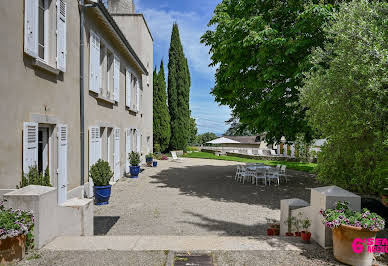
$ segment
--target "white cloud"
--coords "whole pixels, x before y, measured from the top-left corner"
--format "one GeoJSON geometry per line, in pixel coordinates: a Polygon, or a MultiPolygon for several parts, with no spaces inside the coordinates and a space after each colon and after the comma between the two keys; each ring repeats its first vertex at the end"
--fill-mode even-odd
{"type": "Polygon", "coordinates": [[[156,53],[161,53],[156,57],[160,57],[168,53],[168,51],[171,35],[172,26],[174,22],[178,23],[181,39],[185,54],[188,59],[189,63],[191,69],[202,75],[209,76],[213,76],[215,71],[213,68],[209,68],[210,56],[208,53],[209,49],[200,43],[200,38],[206,30],[206,25],[207,21],[202,21],[202,17],[196,12],[183,12],[172,10],[167,11],[159,8],[158,9],[150,8],[142,8],[140,2],[136,0],[136,7],[138,11],[144,14],[153,36],[155,40],[156,53]]]}

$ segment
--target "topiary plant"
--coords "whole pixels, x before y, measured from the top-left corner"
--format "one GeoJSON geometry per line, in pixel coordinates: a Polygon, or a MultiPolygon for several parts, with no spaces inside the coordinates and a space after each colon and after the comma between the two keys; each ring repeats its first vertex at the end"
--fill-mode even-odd
{"type": "Polygon", "coordinates": [[[109,163],[100,159],[90,168],[89,174],[92,179],[95,186],[105,186],[109,185],[110,179],[112,178],[113,174],[113,173],[110,168],[109,163]]]}
{"type": "Polygon", "coordinates": [[[131,166],[139,166],[140,162],[140,154],[136,152],[132,151],[129,157],[131,166]]]}

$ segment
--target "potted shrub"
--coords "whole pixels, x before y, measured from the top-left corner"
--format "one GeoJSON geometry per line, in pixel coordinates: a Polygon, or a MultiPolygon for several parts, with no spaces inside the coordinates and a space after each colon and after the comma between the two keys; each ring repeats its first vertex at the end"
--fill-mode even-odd
{"type": "Polygon", "coordinates": [[[23,258],[25,254],[26,249],[33,248],[33,236],[34,218],[31,211],[26,211],[9,209],[5,209],[2,202],[0,202],[0,265],[6,264],[15,260],[19,260],[23,258]]]}
{"type": "Polygon", "coordinates": [[[286,236],[293,236],[294,234],[292,232],[292,226],[294,225],[296,218],[292,216],[289,216],[287,220],[283,222],[288,225],[288,232],[285,233],[286,236]]]}
{"type": "Polygon", "coordinates": [[[90,177],[92,178],[94,185],[95,204],[98,205],[105,205],[109,204],[109,200],[111,193],[111,187],[112,187],[109,183],[113,175],[113,173],[110,168],[109,163],[100,159],[90,168],[90,177]]]}
{"type": "Polygon", "coordinates": [[[339,201],[336,205],[335,209],[320,210],[324,218],[323,222],[325,226],[332,229],[333,239],[333,252],[336,259],[341,262],[352,265],[372,265],[373,257],[373,253],[368,251],[367,243],[363,241],[357,243],[356,239],[365,239],[374,241],[377,232],[385,228],[385,222],[383,218],[375,213],[371,213],[368,209],[362,209],[362,211],[354,211],[349,209],[348,202],[343,202],[339,201]]]}
{"type": "Polygon", "coordinates": [[[150,153],[149,154],[145,156],[146,160],[147,166],[151,167],[153,164],[153,155],[154,154],[150,153]]]}
{"type": "Polygon", "coordinates": [[[301,232],[301,237],[304,243],[310,243],[311,236],[311,232],[308,231],[311,225],[311,220],[307,218],[304,219],[300,221],[301,227],[304,229],[301,232]]]}
{"type": "MultiPolygon", "coordinates": [[[[293,224],[296,230],[294,234],[296,237],[300,237],[301,235],[300,229],[302,221],[302,220],[295,217],[292,220],[292,224],[293,224]]],[[[302,213],[299,213],[298,216],[301,217],[302,217],[302,213]]]]}
{"type": "Polygon", "coordinates": [[[140,154],[136,152],[132,151],[129,157],[131,166],[130,167],[131,178],[138,178],[138,176],[140,172],[140,165],[139,167],[140,161],[140,154]]]}

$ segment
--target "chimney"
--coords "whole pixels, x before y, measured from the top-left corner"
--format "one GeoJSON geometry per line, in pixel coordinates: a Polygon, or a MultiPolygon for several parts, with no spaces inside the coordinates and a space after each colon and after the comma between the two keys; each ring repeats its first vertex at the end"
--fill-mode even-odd
{"type": "Polygon", "coordinates": [[[135,13],[135,8],[134,1],[132,0],[106,0],[107,2],[108,9],[109,13],[114,14],[131,14],[135,13]]]}

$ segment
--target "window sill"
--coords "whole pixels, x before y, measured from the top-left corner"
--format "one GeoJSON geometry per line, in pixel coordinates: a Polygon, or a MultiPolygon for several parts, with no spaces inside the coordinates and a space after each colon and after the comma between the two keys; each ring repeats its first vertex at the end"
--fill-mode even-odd
{"type": "Polygon", "coordinates": [[[101,100],[105,102],[109,103],[113,105],[116,103],[115,100],[110,99],[105,97],[100,94],[99,94],[97,98],[99,100],[101,100]]]}
{"type": "Polygon", "coordinates": [[[60,70],[57,69],[38,59],[35,59],[33,62],[33,66],[40,69],[44,70],[50,73],[55,75],[59,75],[60,71],[60,70]]]}

